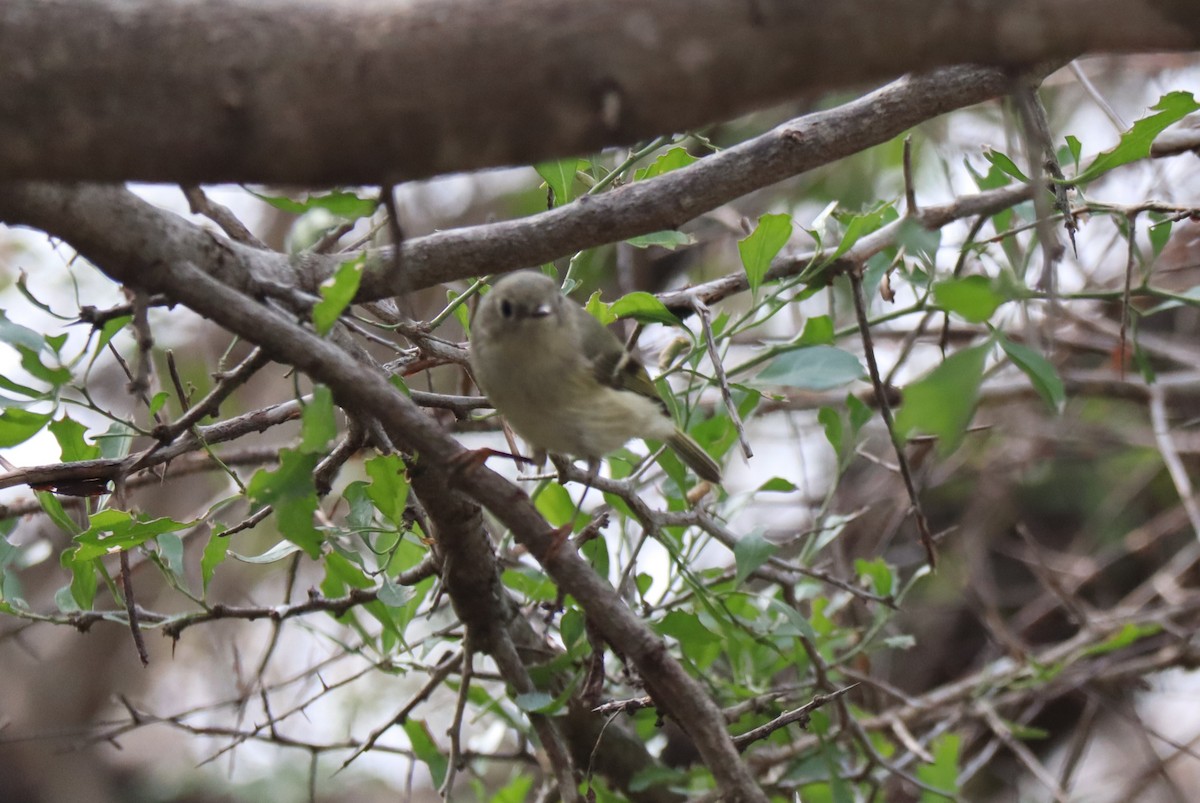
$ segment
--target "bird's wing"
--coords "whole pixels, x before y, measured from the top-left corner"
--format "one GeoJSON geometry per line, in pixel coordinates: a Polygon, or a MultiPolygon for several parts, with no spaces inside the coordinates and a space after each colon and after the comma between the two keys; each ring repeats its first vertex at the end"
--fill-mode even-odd
{"type": "Polygon", "coordinates": [[[592,366],[595,378],[602,384],[615,389],[629,391],[648,398],[658,403],[665,414],[669,414],[667,407],[642,363],[625,349],[616,336],[582,308],[578,308],[577,324],[580,328],[583,350],[592,366]]]}

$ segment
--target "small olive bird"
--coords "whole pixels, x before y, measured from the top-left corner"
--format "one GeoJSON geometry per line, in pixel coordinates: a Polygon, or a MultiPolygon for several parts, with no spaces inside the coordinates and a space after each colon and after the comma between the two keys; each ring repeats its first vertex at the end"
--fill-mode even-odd
{"type": "Polygon", "coordinates": [[[601,458],[636,437],[666,442],[701,479],[720,484],[720,465],[677,426],[641,362],[628,352],[617,337],[578,304],[563,295],[555,281],[537,271],[520,271],[502,277],[482,299],[472,325],[470,359],[476,381],[513,430],[537,450],[539,463],[546,452],[586,459],[593,477],[601,458]]]}

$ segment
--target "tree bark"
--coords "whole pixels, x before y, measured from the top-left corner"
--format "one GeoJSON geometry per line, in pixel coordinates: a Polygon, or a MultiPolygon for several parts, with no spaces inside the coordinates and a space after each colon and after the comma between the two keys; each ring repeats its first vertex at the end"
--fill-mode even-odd
{"type": "Polygon", "coordinates": [[[573,0],[420,0],[416,2],[313,0],[5,0],[0,15],[0,179],[169,181],[191,183],[232,181],[313,184],[391,183],[454,171],[534,162],[633,142],[650,135],[693,128],[818,90],[843,87],[955,62],[1011,66],[1091,52],[1200,48],[1200,18],[1193,0],[877,0],[826,2],[795,0],[612,0],[584,5],[573,0]]]}

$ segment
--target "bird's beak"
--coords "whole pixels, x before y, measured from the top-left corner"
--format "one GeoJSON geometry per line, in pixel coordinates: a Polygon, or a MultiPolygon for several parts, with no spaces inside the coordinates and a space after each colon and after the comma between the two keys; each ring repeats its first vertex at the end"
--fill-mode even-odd
{"type": "Polygon", "coordinates": [[[535,318],[546,317],[550,315],[552,310],[550,304],[540,304],[532,310],[531,317],[535,318]]]}

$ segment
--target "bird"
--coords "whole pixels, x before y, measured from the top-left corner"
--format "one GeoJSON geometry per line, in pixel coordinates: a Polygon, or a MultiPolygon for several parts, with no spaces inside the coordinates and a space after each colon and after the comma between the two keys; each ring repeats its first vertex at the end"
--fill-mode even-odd
{"type": "Polygon", "coordinates": [[[557,283],[539,271],[525,270],[507,274],[496,282],[480,302],[471,326],[470,363],[476,382],[513,431],[532,446],[539,464],[547,453],[587,460],[590,477],[594,477],[601,459],[636,437],[665,442],[703,481],[720,484],[721,470],[717,462],[694,440],[677,426],[644,366],[611,331],[575,302],[562,294],[557,283]]]}

